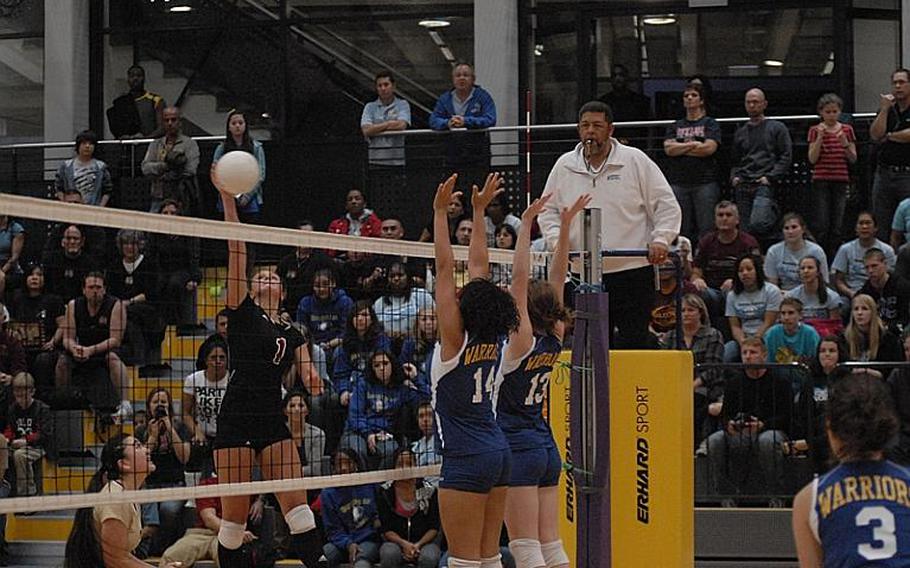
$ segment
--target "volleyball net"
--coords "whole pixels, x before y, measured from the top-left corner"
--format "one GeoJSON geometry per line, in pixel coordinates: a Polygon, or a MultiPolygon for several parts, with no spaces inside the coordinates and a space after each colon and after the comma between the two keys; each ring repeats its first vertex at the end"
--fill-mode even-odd
{"type": "MultiPolygon", "coordinates": [[[[434,482],[441,462],[430,403],[429,364],[436,338],[433,243],[323,233],[304,222],[292,229],[184,217],[164,208],[160,214],[112,209],[0,194],[0,211],[26,240],[18,267],[7,276],[3,299],[9,315],[4,331],[8,345],[23,356],[0,359],[0,405],[10,407],[5,419],[7,447],[0,450],[12,496],[0,500],[0,513],[31,512],[87,507],[97,504],[98,496],[84,491],[98,468],[105,442],[123,433],[145,444],[156,467],[142,489],[104,495],[105,502],[153,503],[229,495],[250,495],[378,483],[418,477],[434,482]],[[227,340],[231,332],[226,304],[228,239],[248,243],[248,271],[270,269],[284,280],[280,314],[306,351],[285,368],[282,417],[290,431],[304,475],[296,479],[268,480],[255,468],[250,483],[199,485],[215,470],[212,449],[220,406],[232,372],[227,340]],[[322,393],[309,392],[306,373],[318,374],[322,393]],[[380,364],[387,362],[394,368],[388,379],[380,364]]],[[[500,226],[489,235],[492,280],[503,286],[509,286],[515,232],[500,226]]],[[[457,285],[467,284],[467,246],[455,246],[457,285]]],[[[242,411],[252,430],[270,417],[252,403],[242,411]]],[[[466,243],[473,226],[452,220],[452,240],[466,243]]],[[[534,252],[531,270],[545,275],[548,255],[534,252]]]]}

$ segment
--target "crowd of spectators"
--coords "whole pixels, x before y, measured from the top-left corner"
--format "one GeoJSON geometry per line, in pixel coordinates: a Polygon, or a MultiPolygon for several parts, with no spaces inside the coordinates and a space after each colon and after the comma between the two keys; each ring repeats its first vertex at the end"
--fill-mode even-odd
{"type": "MultiPolygon", "coordinates": [[[[707,112],[711,90],[704,80],[690,81],[682,95],[686,116],[666,129],[664,170],[683,212],[681,236],[675,244],[684,261],[680,279],[670,262],[658,270],[659,291],[649,327],[652,348],[689,348],[700,366],[694,373],[695,449],[709,456],[712,489],[721,494],[739,493],[750,470],[760,471],[765,493],[786,495],[785,456],[809,453],[815,472],[824,469],[823,418],[827,387],[849,375],[842,362],[910,362],[910,250],[907,241],[910,195],[901,193],[910,161],[909,71],[897,70],[870,135],[881,145],[871,212],[856,212],[855,239],[844,241],[840,235],[851,168],[857,160],[856,134],[841,118],[842,101],[830,93],[818,99],[819,124],[808,131],[812,208],[804,213],[779,212],[776,196],[793,157],[788,128],[764,116],[768,103],[761,89],[750,89],[743,100],[748,119],[728,141],[707,112]],[[733,169],[721,173],[715,154],[722,144],[732,145],[733,169]],[[678,332],[673,307],[678,287],[683,292],[682,321],[678,332]],[[757,364],[801,362],[807,373],[757,364]],[[733,371],[709,364],[746,363],[733,371]]],[[[134,419],[137,438],[147,444],[157,468],[146,487],[182,486],[189,468],[210,479],[214,474],[209,447],[217,429],[218,408],[230,376],[226,312],[217,314],[214,333],[200,345],[194,371],[184,378],[179,402],[167,388],[150,388],[141,419],[126,394],[127,365],[140,367],[140,378],[168,372],[160,349],[168,324],[182,334],[198,332],[196,290],[202,282],[198,239],[122,230],[113,235],[94,227],[61,224],[50,227],[39,258],[23,258],[24,240],[33,238],[17,220],[0,215],[0,291],[5,306],[0,313],[0,415],[5,436],[0,439],[0,467],[18,496],[40,492],[34,462],[53,454],[51,408],[90,408],[101,432],[115,422],[134,419]]],[[[308,476],[440,463],[430,398],[429,364],[437,335],[431,260],[297,247],[280,259],[277,270],[285,285],[282,315],[299,326],[325,390],[318,396],[292,389],[284,402],[288,424],[308,476]]],[[[325,490],[318,496],[329,562],[436,565],[440,556],[434,479],[325,490]]],[[[124,136],[157,134],[140,167],[150,181],[152,213],[188,216],[199,211],[198,146],[180,130],[180,112],[143,88],[136,68],[129,71],[140,120],[121,129],[124,136]]],[[[476,84],[472,66],[462,63],[453,69],[453,89],[441,97],[431,117],[432,128],[458,130],[448,139],[447,165],[470,183],[489,168],[489,143],[482,129],[496,124],[495,106],[490,95],[476,84]]],[[[141,552],[190,563],[210,549],[220,513],[217,504],[197,504],[195,525],[183,535],[182,501],[144,506],[141,552]]],[[[360,125],[370,145],[370,173],[401,180],[404,156],[400,137],[386,134],[410,126],[410,108],[394,94],[394,77],[386,71],[376,74],[377,101],[366,108],[360,125]]],[[[76,137],[75,157],[60,164],[54,189],[57,200],[105,207],[112,191],[106,165],[92,156],[97,137],[84,131],[76,137]]],[[[407,238],[395,212],[370,209],[364,188],[347,191],[343,213],[325,228],[330,233],[390,239],[407,238]]],[[[237,198],[242,217],[258,223],[265,170],[263,146],[250,137],[243,112],[231,111],[214,160],[230,149],[251,152],[260,162],[260,184],[237,198]]],[[[490,247],[513,249],[520,222],[502,197],[485,209],[485,228],[490,247]]],[[[905,428],[893,455],[906,463],[910,454],[910,405],[904,368],[879,370],[895,391],[905,428]]],[[[467,200],[455,195],[448,209],[450,239],[467,245],[474,226],[467,200]]],[[[498,284],[509,285],[509,267],[495,266],[492,271],[498,284]]],[[[251,504],[251,515],[261,519],[264,498],[251,504]]],[[[296,225],[302,231],[321,230],[307,219],[296,225]]],[[[417,240],[432,240],[432,224],[427,224],[417,240]]]]}

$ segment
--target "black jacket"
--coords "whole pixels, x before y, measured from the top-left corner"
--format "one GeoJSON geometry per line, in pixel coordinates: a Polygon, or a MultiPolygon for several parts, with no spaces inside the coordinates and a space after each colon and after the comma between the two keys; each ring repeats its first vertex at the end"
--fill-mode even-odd
{"type": "Polygon", "coordinates": [[[435,487],[422,480],[418,480],[416,490],[418,508],[411,517],[400,516],[395,510],[395,492],[392,484],[383,487],[377,500],[382,533],[390,531],[394,532],[409,542],[414,543],[421,539],[429,530],[439,530],[440,526],[438,496],[435,487]]]}

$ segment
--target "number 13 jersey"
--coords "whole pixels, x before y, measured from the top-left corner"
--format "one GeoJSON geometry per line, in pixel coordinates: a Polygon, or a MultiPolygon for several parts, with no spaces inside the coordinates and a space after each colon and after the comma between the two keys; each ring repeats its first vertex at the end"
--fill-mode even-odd
{"type": "Polygon", "coordinates": [[[462,346],[457,355],[446,361],[442,360],[442,347],[438,342],[434,350],[431,366],[432,404],[437,416],[437,426],[441,447],[441,455],[448,457],[465,456],[506,449],[508,445],[496,421],[495,412],[501,347],[499,343],[471,339],[466,332],[462,346]]]}
{"type": "Polygon", "coordinates": [[[910,566],[910,471],[889,461],[861,461],[843,463],[814,482],[809,524],[822,547],[825,567],[854,568],[875,566],[893,568],[910,566]]]}
{"type": "Polygon", "coordinates": [[[515,361],[502,360],[501,372],[503,376],[498,399],[497,420],[507,439],[512,450],[519,450],[554,447],[555,443],[549,426],[543,417],[543,402],[549,382],[551,372],[561,352],[562,346],[561,342],[556,336],[535,334],[532,346],[528,352],[515,361]]]}

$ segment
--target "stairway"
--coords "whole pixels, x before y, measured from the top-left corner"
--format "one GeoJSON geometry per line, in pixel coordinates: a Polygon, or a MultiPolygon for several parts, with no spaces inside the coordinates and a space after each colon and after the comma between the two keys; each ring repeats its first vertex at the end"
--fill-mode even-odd
{"type": "MultiPolygon", "coordinates": [[[[225,113],[219,110],[217,97],[206,93],[189,90],[181,105],[182,117],[209,135],[223,135],[225,128],[225,113]]],[[[105,67],[106,71],[104,99],[107,105],[118,96],[128,91],[126,72],[133,63],[133,47],[129,45],[108,45],[105,51],[105,67]]],[[[169,73],[162,61],[151,59],[137,62],[145,69],[146,75],[145,85],[148,90],[162,96],[168,105],[174,105],[189,80],[185,77],[169,73]]],[[[105,138],[114,138],[105,125],[105,138]]]]}

